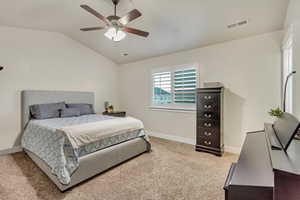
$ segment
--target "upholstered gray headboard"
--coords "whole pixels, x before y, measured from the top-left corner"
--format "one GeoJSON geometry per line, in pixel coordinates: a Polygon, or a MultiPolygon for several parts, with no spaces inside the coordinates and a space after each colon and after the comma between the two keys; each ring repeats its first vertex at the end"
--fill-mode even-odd
{"type": "Polygon", "coordinates": [[[43,91],[25,90],[27,91],[22,91],[21,97],[22,107],[22,126],[24,129],[26,125],[30,118],[29,106],[31,105],[38,104],[53,103],[65,101],[67,103],[84,103],[93,104],[94,106],[95,98],[94,93],[92,92],[81,92],[59,91],[43,91]]]}

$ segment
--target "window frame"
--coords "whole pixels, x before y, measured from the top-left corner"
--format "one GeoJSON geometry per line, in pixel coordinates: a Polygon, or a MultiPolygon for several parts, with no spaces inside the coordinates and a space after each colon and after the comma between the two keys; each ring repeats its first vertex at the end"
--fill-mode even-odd
{"type": "Polygon", "coordinates": [[[196,87],[197,89],[200,85],[199,64],[197,63],[192,63],[188,64],[183,64],[174,66],[158,68],[152,69],[150,73],[150,82],[151,80],[150,88],[151,92],[149,93],[150,95],[150,101],[149,105],[150,109],[156,110],[175,111],[179,111],[184,112],[188,111],[188,112],[197,110],[196,109],[196,103],[194,104],[179,104],[174,103],[174,75],[175,71],[182,70],[192,69],[196,69],[196,87]],[[153,101],[154,94],[153,75],[155,73],[159,73],[162,72],[171,72],[171,85],[172,103],[170,104],[154,104],[153,101]]]}

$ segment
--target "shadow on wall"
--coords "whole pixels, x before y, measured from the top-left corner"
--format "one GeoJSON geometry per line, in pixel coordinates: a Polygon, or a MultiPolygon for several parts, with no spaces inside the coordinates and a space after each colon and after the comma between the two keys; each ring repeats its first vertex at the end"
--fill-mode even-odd
{"type": "Polygon", "coordinates": [[[23,124],[24,119],[22,118],[24,118],[23,113],[24,110],[21,98],[21,95],[22,91],[17,91],[17,94],[16,94],[18,97],[19,108],[21,109],[19,113],[20,113],[20,116],[19,116],[21,124],[20,122],[20,132],[15,140],[14,145],[14,147],[18,147],[21,146],[21,141],[23,133],[25,129],[24,127],[26,126],[23,124]]]}
{"type": "Polygon", "coordinates": [[[244,137],[245,133],[243,133],[242,125],[243,117],[243,110],[245,102],[245,99],[236,94],[232,92],[228,89],[226,88],[224,92],[224,135],[225,140],[224,142],[226,146],[236,147],[240,147],[242,144],[244,137]]]}
{"type": "Polygon", "coordinates": [[[14,143],[14,147],[20,147],[21,146],[21,142],[23,133],[23,129],[20,130],[22,130],[18,135],[14,143]]]}

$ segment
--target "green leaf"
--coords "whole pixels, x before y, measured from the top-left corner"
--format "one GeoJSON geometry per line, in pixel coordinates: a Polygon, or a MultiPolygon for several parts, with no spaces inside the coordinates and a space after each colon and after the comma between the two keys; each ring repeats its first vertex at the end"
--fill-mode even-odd
{"type": "Polygon", "coordinates": [[[283,116],[283,112],[279,107],[275,109],[272,109],[268,112],[270,116],[277,117],[277,118],[281,118],[283,116]]]}

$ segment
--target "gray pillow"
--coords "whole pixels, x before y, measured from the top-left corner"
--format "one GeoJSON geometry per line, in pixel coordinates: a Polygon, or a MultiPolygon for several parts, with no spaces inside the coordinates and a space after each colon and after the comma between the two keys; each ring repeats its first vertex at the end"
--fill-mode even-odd
{"type": "Polygon", "coordinates": [[[60,102],[58,103],[41,104],[31,105],[30,108],[30,113],[32,118],[37,119],[44,119],[55,118],[59,118],[60,113],[59,110],[66,108],[66,106],[65,102],[60,102]]]}
{"type": "Polygon", "coordinates": [[[95,114],[94,109],[92,104],[67,104],[67,108],[74,108],[79,109],[80,113],[80,115],[84,115],[95,114]]]}
{"type": "Polygon", "coordinates": [[[80,116],[80,110],[77,108],[65,108],[61,110],[60,111],[60,116],[61,118],[74,117],[80,116]]]}

